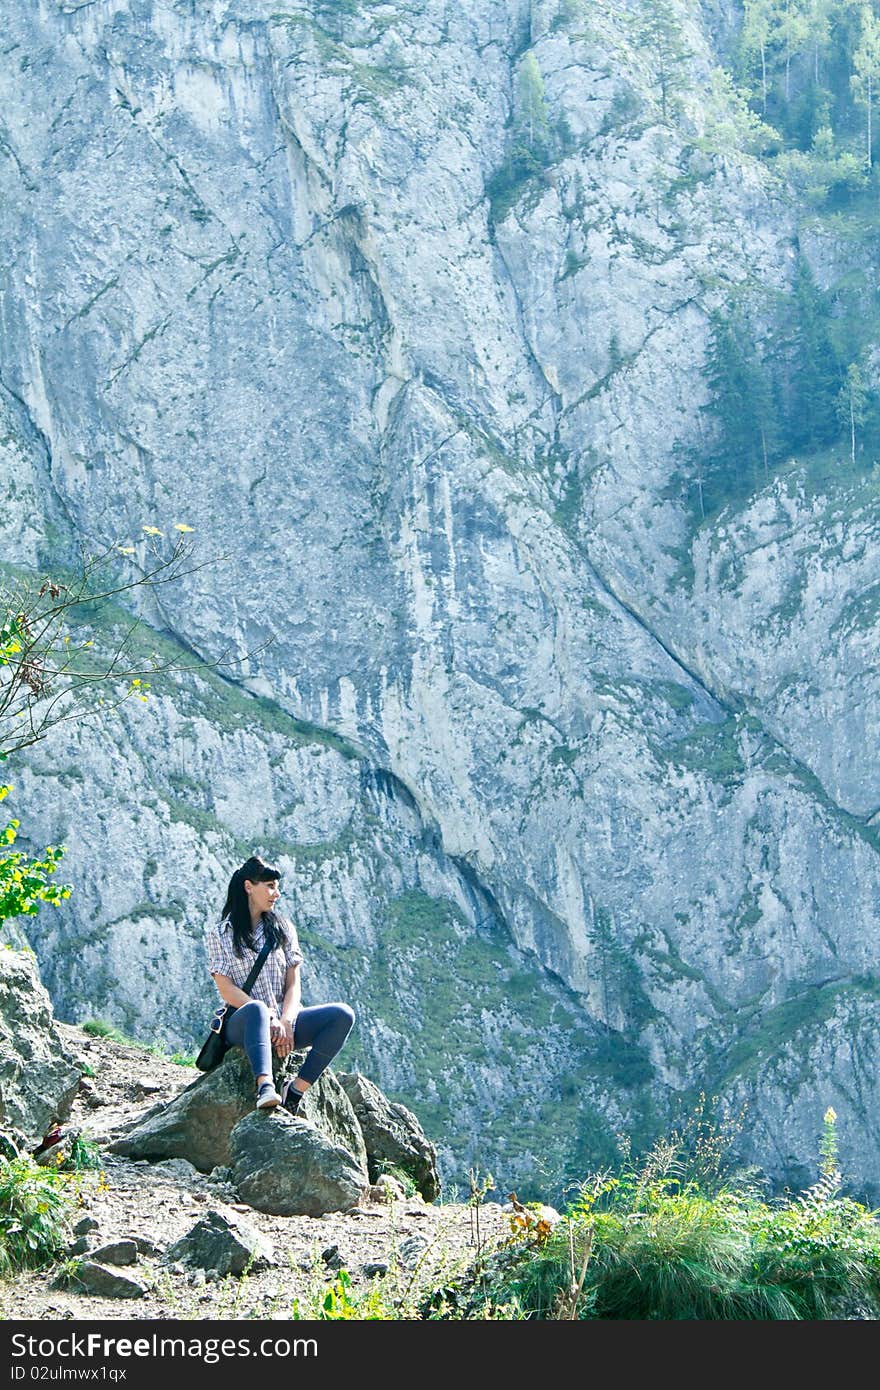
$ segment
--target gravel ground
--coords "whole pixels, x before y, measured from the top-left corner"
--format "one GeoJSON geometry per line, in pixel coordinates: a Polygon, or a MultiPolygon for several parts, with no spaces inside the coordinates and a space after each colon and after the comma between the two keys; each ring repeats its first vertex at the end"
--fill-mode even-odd
{"type": "MultiPolygon", "coordinates": [[[[420,1197],[365,1204],[355,1211],[316,1218],[271,1216],[237,1203],[230,1188],[219,1188],[181,1159],[149,1164],[102,1152],[102,1169],[80,1175],[78,1205],[71,1222],[90,1215],[99,1225],[89,1236],[92,1246],[129,1236],[151,1244],[156,1253],[140,1254],[136,1263],[118,1271],[135,1279],[145,1290],[139,1298],[104,1297],[52,1286],[57,1269],[21,1275],[0,1285],[0,1315],[5,1319],[290,1318],[299,1299],[302,1316],[314,1316],[315,1301],[341,1263],[351,1276],[352,1297],[359,1298],[372,1286],[381,1287],[385,1304],[399,1304],[404,1317],[424,1292],[448,1281],[468,1266],[478,1252],[473,1209],[462,1203],[426,1204],[420,1197]],[[206,1281],[205,1274],[170,1263],[164,1252],[210,1210],[235,1212],[270,1241],[275,1263],[263,1273],[206,1281]],[[387,1264],[387,1273],[376,1275],[364,1270],[371,1264],[387,1264]]],[[[193,1070],[153,1056],[144,1050],[89,1036],[76,1027],[60,1025],[71,1046],[95,1074],[84,1080],[67,1124],[101,1147],[118,1128],[159,1101],[169,1099],[193,1079],[193,1070]]],[[[486,1203],[479,1211],[479,1240],[484,1249],[500,1244],[510,1233],[509,1219],[499,1203],[486,1203]]]]}

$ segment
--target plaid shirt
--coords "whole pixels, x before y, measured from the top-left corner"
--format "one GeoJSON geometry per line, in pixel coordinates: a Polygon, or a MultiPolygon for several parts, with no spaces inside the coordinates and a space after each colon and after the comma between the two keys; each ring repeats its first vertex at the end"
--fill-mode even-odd
{"type": "MultiPolygon", "coordinates": [[[[212,975],[219,973],[229,978],[241,989],[255,962],[264,941],[264,933],[262,925],[253,932],[257,949],[251,950],[243,945],[241,957],[234,954],[231,923],[228,918],[218,924],[210,926],[204,933],[210,971],[212,975]]],[[[251,990],[251,997],[263,1001],[274,1012],[280,1015],[285,991],[285,980],[287,969],[303,960],[295,927],[288,919],[279,919],[287,937],[283,944],[269,953],[251,990]]]]}

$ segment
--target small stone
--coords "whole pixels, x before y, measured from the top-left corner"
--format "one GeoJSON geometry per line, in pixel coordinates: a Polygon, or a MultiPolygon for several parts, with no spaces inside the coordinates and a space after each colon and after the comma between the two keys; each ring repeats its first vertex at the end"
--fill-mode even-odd
{"type": "Polygon", "coordinates": [[[323,1251],[321,1255],[321,1260],[328,1269],[336,1271],[347,1266],[348,1263],[340,1253],[338,1245],[334,1244],[323,1251]]]}
{"type": "Polygon", "coordinates": [[[388,1273],[389,1265],[385,1262],[379,1261],[365,1263],[362,1267],[362,1273],[365,1278],[370,1278],[382,1276],[388,1273]]]}
{"type": "Polygon", "coordinates": [[[73,1227],[73,1234],[77,1236],[82,1236],[99,1229],[99,1223],[95,1218],[90,1215],[84,1215],[73,1227]]]}
{"type": "Polygon", "coordinates": [[[158,1257],[162,1252],[161,1247],[148,1238],[138,1236],[129,1237],[134,1241],[139,1254],[151,1258],[158,1257]]]}
{"type": "Polygon", "coordinates": [[[398,1251],[398,1257],[401,1264],[405,1269],[413,1270],[430,1244],[426,1237],[420,1234],[412,1234],[402,1241],[398,1251]]]}
{"type": "Polygon", "coordinates": [[[272,1249],[258,1231],[239,1217],[212,1209],[189,1232],[172,1246],[168,1253],[170,1258],[183,1261],[185,1265],[198,1267],[203,1270],[214,1269],[223,1275],[229,1274],[240,1275],[247,1269],[255,1273],[263,1270],[273,1263],[272,1249]]]}
{"type": "Polygon", "coordinates": [[[138,1250],[136,1242],[131,1239],[122,1239],[114,1242],[110,1242],[95,1249],[90,1252],[92,1260],[116,1266],[124,1266],[136,1263],[138,1256],[138,1250]]]}
{"type": "Polygon", "coordinates": [[[154,1168],[157,1173],[167,1174],[181,1180],[189,1182],[200,1177],[196,1167],[186,1159],[175,1157],[165,1159],[155,1162],[154,1168]]]}
{"type": "Polygon", "coordinates": [[[377,1179],[375,1184],[369,1189],[370,1196],[372,1200],[388,1203],[403,1199],[405,1195],[404,1187],[397,1179],[388,1174],[381,1174],[377,1179]]]}
{"type": "Polygon", "coordinates": [[[84,1235],[79,1237],[68,1246],[65,1253],[68,1258],[72,1258],[80,1256],[84,1254],[89,1250],[90,1242],[88,1235],[84,1235]]]}
{"type": "Polygon", "coordinates": [[[106,1297],[127,1298],[135,1298],[145,1296],[146,1288],[134,1279],[93,1261],[81,1261],[73,1278],[73,1286],[77,1291],[106,1297]]]}
{"type": "MultiPolygon", "coordinates": [[[[232,1209],[237,1202],[239,1195],[237,1189],[230,1185],[217,1183],[219,1184],[212,1184],[212,1191],[211,1196],[213,1199],[221,1202],[232,1209]]],[[[245,1212],[253,1211],[252,1207],[246,1207],[245,1212]]]]}

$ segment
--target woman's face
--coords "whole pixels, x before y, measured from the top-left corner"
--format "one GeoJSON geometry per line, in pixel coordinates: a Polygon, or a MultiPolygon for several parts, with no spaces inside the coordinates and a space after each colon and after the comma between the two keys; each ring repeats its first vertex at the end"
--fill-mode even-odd
{"type": "Polygon", "coordinates": [[[254,882],[246,879],[244,884],[251,909],[260,915],[273,910],[280,896],[280,888],[277,880],[254,882]]]}

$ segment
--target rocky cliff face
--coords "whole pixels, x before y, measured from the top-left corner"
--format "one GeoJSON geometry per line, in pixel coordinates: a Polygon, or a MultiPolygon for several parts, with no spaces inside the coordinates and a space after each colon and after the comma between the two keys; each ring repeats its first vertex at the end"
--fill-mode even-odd
{"type": "Polygon", "coordinates": [[[709,312],[739,283],[786,287],[794,256],[795,212],[752,157],[736,151],[712,47],[737,21],[729,6],[678,7],[688,59],[672,108],[639,9],[568,0],[407,4],[226,2],[210,7],[109,0],[82,5],[43,3],[10,17],[3,69],[2,449],[10,497],[0,523],[4,560],[22,565],[69,555],[74,534],[140,543],[143,524],[196,526],[202,553],[229,557],[156,596],[142,614],[168,645],[216,660],[232,647],[236,679],[191,674],[113,727],[60,733],[15,769],[16,809],[34,839],[65,839],[77,892],[61,913],[41,918],[33,941],[61,1016],[102,1015],[181,1044],[200,1033],[207,1012],[199,936],[237,859],[260,846],[280,860],[310,959],[312,998],[346,995],[360,1011],[354,1065],[418,1111],[451,1171],[480,1162],[523,1186],[542,1157],[555,1181],[608,1154],[621,1127],[646,1138],[701,1088],[752,1108],[743,1151],[780,1178],[810,1173],[825,1105],[839,1112],[846,1171],[870,1186],[876,1169],[877,858],[872,714],[876,481],[812,489],[790,473],[717,522],[696,525],[679,452],[697,435],[709,312]]]}

